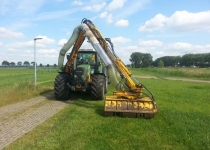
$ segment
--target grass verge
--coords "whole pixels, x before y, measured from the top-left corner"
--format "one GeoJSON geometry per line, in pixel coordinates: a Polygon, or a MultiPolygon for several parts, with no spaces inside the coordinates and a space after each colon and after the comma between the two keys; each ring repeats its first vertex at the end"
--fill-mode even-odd
{"type": "Polygon", "coordinates": [[[210,68],[130,68],[133,74],[137,75],[141,75],[144,76],[144,75],[148,76],[148,75],[160,77],[177,77],[186,78],[197,79],[206,80],[210,80],[210,68]]]}
{"type": "Polygon", "coordinates": [[[12,68],[8,68],[6,69],[0,69],[0,95],[1,93],[0,100],[0,107],[6,105],[17,102],[21,101],[37,96],[46,92],[54,90],[53,89],[53,87],[54,79],[57,74],[58,69],[50,68],[52,69],[46,68],[38,68],[37,73],[37,85],[35,88],[34,83],[34,70],[32,69],[24,69],[12,68]]]}
{"type": "MultiPolygon", "coordinates": [[[[149,120],[138,118],[140,119],[115,117],[103,117],[103,101],[91,101],[89,95],[81,94],[77,94],[72,98],[77,99],[63,110],[53,117],[10,145],[10,146],[5,149],[28,149],[29,146],[32,149],[63,149],[84,150],[82,149],[91,150],[110,150],[123,149],[121,150],[134,149],[138,150],[141,149],[170,149],[175,150],[180,149],[184,150],[193,149],[210,149],[210,130],[209,126],[210,122],[210,105],[209,100],[210,94],[209,92],[210,84],[202,83],[191,83],[179,81],[158,80],[152,79],[142,79],[141,81],[154,93],[159,109],[159,113],[157,113],[153,119],[149,120]]],[[[111,92],[113,88],[109,87],[111,92]]]]}

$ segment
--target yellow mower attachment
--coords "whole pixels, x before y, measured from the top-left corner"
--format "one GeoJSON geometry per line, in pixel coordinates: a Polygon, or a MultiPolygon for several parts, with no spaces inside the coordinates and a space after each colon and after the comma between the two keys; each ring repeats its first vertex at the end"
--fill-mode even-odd
{"type": "Polygon", "coordinates": [[[108,116],[119,115],[123,117],[142,117],[142,116],[147,119],[149,119],[153,118],[155,113],[158,111],[156,103],[149,98],[151,97],[146,97],[138,99],[133,100],[127,99],[119,99],[115,96],[107,96],[105,102],[104,112],[105,116],[108,116]]]}

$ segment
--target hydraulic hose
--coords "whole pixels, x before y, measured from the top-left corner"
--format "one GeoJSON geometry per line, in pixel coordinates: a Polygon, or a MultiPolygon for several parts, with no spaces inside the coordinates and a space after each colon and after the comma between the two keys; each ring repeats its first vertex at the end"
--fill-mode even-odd
{"type": "Polygon", "coordinates": [[[85,33],[85,35],[88,39],[90,42],[92,46],[97,52],[98,54],[105,64],[107,68],[110,80],[111,80],[111,83],[115,88],[117,84],[118,85],[119,82],[117,78],[116,77],[116,73],[115,68],[112,62],[107,55],[94,35],[87,25],[88,24],[82,23],[82,24],[77,26],[74,30],[70,38],[66,44],[64,45],[60,51],[58,61],[58,66],[62,71],[63,67],[64,57],[67,51],[73,46],[77,39],[80,33],[81,32],[85,33]]]}

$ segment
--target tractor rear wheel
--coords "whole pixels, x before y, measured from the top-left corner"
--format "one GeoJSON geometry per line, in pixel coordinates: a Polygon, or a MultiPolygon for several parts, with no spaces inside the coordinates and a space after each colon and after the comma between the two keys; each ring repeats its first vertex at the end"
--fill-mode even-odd
{"type": "Polygon", "coordinates": [[[105,98],[105,93],[104,95],[105,91],[105,81],[106,83],[105,78],[105,76],[100,74],[96,74],[92,76],[91,91],[91,95],[92,99],[97,100],[104,100],[105,98]]]}
{"type": "Polygon", "coordinates": [[[67,84],[69,80],[69,75],[67,74],[58,74],[55,79],[54,86],[54,95],[57,100],[66,100],[68,99],[70,94],[70,90],[67,85],[67,84]]]}

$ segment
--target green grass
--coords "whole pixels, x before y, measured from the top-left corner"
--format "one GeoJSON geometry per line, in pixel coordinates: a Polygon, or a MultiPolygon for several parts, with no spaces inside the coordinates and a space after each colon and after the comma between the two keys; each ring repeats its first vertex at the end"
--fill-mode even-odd
{"type": "Polygon", "coordinates": [[[195,79],[210,80],[210,68],[130,68],[130,69],[134,75],[148,75],[160,77],[177,77],[188,78],[195,79]]]}
{"type": "Polygon", "coordinates": [[[17,102],[25,100],[32,97],[40,95],[42,93],[48,92],[53,90],[53,85],[55,77],[58,73],[58,69],[52,68],[37,68],[37,85],[35,88],[34,83],[34,69],[7,68],[5,69],[0,69],[0,95],[1,93],[0,102],[0,106],[6,105],[17,102]]]}
{"type": "MultiPolygon", "coordinates": [[[[84,94],[76,94],[72,95],[72,99],[76,99],[76,101],[70,104],[64,109],[33,130],[17,140],[5,149],[47,149],[98,150],[125,150],[129,149],[133,150],[146,149],[166,149],[175,150],[179,149],[183,150],[196,149],[203,150],[210,149],[210,105],[209,101],[210,93],[210,84],[206,83],[200,83],[176,81],[149,79],[138,79],[152,91],[155,96],[159,111],[152,120],[148,120],[141,118],[134,118],[108,117],[103,116],[104,101],[91,101],[90,95],[84,94]]],[[[110,95],[114,89],[110,85],[108,95],[110,95]]],[[[53,75],[52,74],[45,80],[50,80],[53,75]]],[[[138,73],[133,73],[136,75],[143,75],[138,73]]],[[[149,76],[154,73],[148,73],[149,76]]]]}

